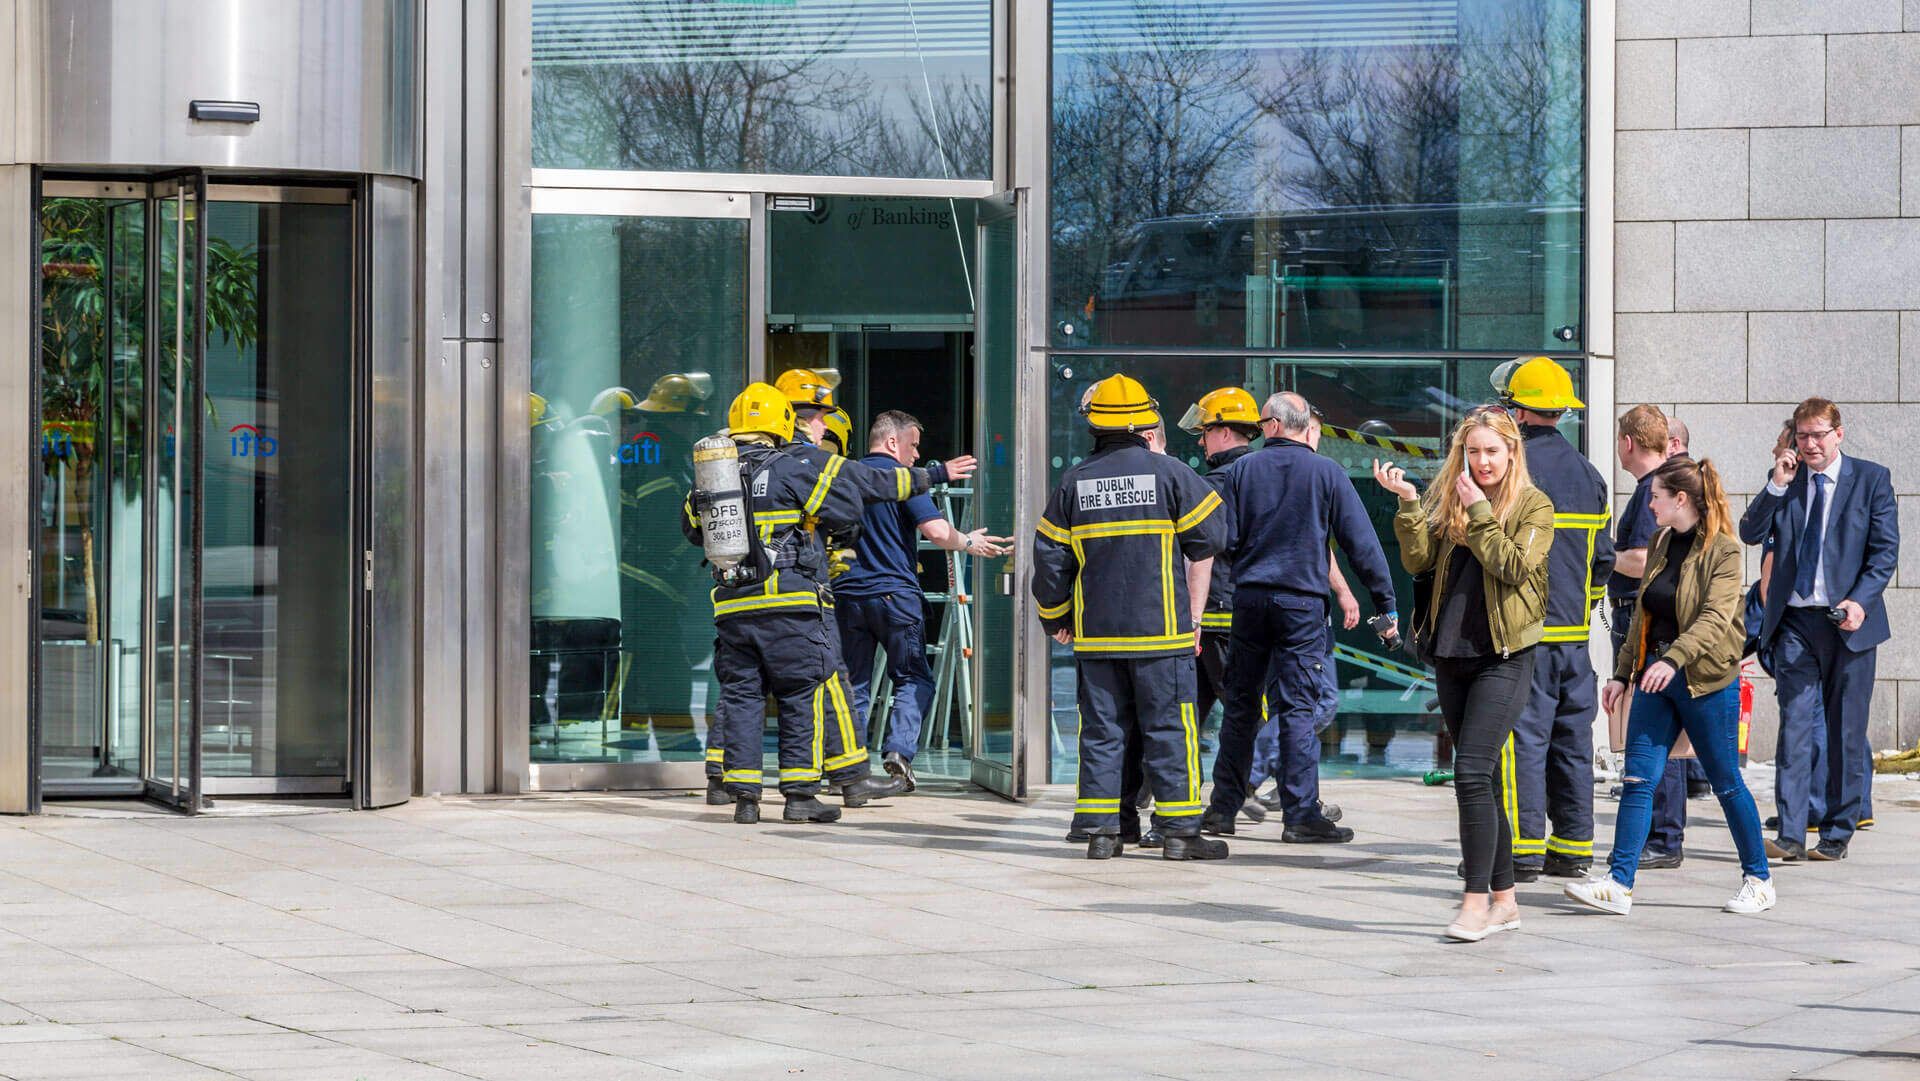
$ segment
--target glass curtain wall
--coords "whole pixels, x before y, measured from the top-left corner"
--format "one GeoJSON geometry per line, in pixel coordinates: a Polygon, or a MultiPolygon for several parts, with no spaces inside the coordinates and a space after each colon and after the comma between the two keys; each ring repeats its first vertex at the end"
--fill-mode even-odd
{"type": "MultiPolygon", "coordinates": [[[[1327,413],[1320,452],[1345,464],[1387,549],[1404,613],[1412,601],[1391,532],[1392,500],[1372,482],[1368,464],[1382,453],[1408,463],[1421,483],[1442,455],[1445,433],[1464,410],[1493,398],[1488,376],[1502,359],[1523,353],[1555,353],[1583,387],[1584,5],[1580,0],[1464,0],[1356,5],[1332,0],[1055,0],[1050,248],[1050,467],[1055,476],[1091,449],[1074,407],[1086,385],[1120,370],[1142,379],[1171,419],[1213,387],[1242,385],[1256,396],[1295,389],[1327,413]]],[[[1438,716],[1428,675],[1383,651],[1364,626],[1336,633],[1340,715],[1323,734],[1323,762],[1419,771],[1433,764],[1438,716]]],[[[1052,683],[1052,779],[1073,780],[1075,722],[1071,650],[1054,648],[1052,683]]],[[[1203,469],[1193,436],[1171,431],[1170,452],[1203,469]]],[[[1578,415],[1565,432],[1584,447],[1578,415]]]]}
{"type": "Polygon", "coordinates": [[[748,220],[542,214],[533,219],[532,392],[530,757],[534,763],[701,762],[707,715],[718,693],[712,678],[711,578],[681,531],[682,500],[691,487],[691,445],[723,424],[725,407],[745,385],[748,220]]]}
{"type": "Polygon", "coordinates": [[[991,163],[991,0],[535,0],[533,7],[533,165],[541,168],[975,179],[987,178],[991,163]]]}

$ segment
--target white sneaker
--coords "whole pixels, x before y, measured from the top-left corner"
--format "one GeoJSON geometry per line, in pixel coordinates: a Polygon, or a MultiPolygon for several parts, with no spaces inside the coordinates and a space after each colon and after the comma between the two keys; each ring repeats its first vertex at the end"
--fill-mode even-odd
{"type": "Polygon", "coordinates": [[[1777,898],[1776,891],[1770,880],[1745,875],[1740,891],[1724,905],[1724,911],[1739,914],[1756,914],[1775,907],[1777,898]]]}
{"type": "Polygon", "coordinates": [[[1566,896],[1596,909],[1612,914],[1627,915],[1632,907],[1632,890],[1615,880],[1609,875],[1602,875],[1566,885],[1563,890],[1566,896]]]}

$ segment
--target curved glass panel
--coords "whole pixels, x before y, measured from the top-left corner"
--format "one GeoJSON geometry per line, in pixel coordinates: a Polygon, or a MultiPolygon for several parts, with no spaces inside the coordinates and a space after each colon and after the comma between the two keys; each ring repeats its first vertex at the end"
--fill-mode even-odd
{"type": "Polygon", "coordinates": [[[1584,174],[1584,5],[1578,0],[1171,0],[1119,4],[1098,0],[1059,0],[1053,5],[1052,338],[1056,345],[1403,351],[1578,349],[1580,341],[1584,174]]]}
{"type": "Polygon", "coordinates": [[[985,179],[992,165],[991,0],[535,0],[533,7],[533,166],[551,168],[985,179]]]}

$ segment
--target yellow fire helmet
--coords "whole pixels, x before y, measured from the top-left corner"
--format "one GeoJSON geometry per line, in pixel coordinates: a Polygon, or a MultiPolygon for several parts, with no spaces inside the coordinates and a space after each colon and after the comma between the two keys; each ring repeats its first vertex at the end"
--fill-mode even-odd
{"type": "Polygon", "coordinates": [[[1115,374],[1096,384],[1082,406],[1090,427],[1097,431],[1145,431],[1161,424],[1157,401],[1152,398],[1140,382],[1124,374],[1115,374]]]}
{"type": "Polygon", "coordinates": [[[729,432],[735,436],[750,433],[762,433],[770,435],[783,442],[792,441],[795,425],[795,414],[792,405],[781,391],[765,383],[757,382],[747,386],[731,403],[728,413],[729,432]]]}
{"type": "Polygon", "coordinates": [[[1193,434],[1199,434],[1207,427],[1225,424],[1258,429],[1259,409],[1251,394],[1242,388],[1229,386],[1215,389],[1202,396],[1196,404],[1190,406],[1179,422],[1178,427],[1193,434]]]}
{"type": "Polygon", "coordinates": [[[620,410],[632,408],[637,404],[632,392],[622,386],[612,386],[604,389],[593,398],[588,409],[591,413],[604,416],[612,414],[620,410]]]}
{"type": "Polygon", "coordinates": [[[1566,369],[1550,358],[1543,356],[1518,357],[1499,366],[1492,375],[1491,382],[1502,404],[1546,412],[1585,408],[1584,403],[1575,396],[1571,377],[1566,369]]]}
{"type": "Polygon", "coordinates": [[[852,424],[850,416],[843,408],[837,407],[823,414],[827,437],[835,441],[838,453],[842,456],[848,456],[852,431],[852,424]]]}
{"type": "Polygon", "coordinates": [[[654,382],[646,398],[638,403],[637,409],[652,413],[703,413],[706,400],[712,395],[712,377],[704,372],[666,374],[654,382]]]}
{"type": "Polygon", "coordinates": [[[836,404],[833,399],[833,391],[841,382],[840,373],[834,369],[817,369],[795,368],[779,374],[774,385],[795,407],[832,407],[836,404]]]}

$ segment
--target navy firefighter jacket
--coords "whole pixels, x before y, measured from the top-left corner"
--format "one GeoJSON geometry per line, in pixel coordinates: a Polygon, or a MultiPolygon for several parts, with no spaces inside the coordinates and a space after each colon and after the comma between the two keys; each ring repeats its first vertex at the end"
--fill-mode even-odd
{"type": "MultiPolygon", "coordinates": [[[[1202,617],[1202,629],[1208,633],[1226,633],[1231,630],[1234,587],[1233,570],[1230,556],[1224,551],[1215,555],[1210,579],[1208,599],[1202,617]]],[[[1239,446],[1208,457],[1206,463],[1210,469],[1203,476],[1215,490],[1224,493],[1226,470],[1232,463],[1256,449],[1251,446],[1239,446]]]]}
{"type": "Polygon", "coordinates": [[[1240,528],[1231,552],[1235,590],[1256,587],[1323,599],[1330,593],[1329,544],[1336,539],[1367,590],[1377,613],[1396,612],[1395,595],[1386,557],[1361,500],[1343,466],[1301,442],[1282,438],[1269,440],[1259,451],[1239,458],[1226,471],[1222,493],[1240,528]]]}
{"type": "Polygon", "coordinates": [[[1548,496],[1554,505],[1555,540],[1549,559],[1548,598],[1543,641],[1547,643],[1587,643],[1593,606],[1603,595],[1614,560],[1614,542],[1606,527],[1609,519],[1607,483],[1596,468],[1554,426],[1522,425],[1526,463],[1534,486],[1548,496]]]}
{"type": "MultiPolygon", "coordinates": [[[[759,544],[755,555],[757,575],[749,585],[718,585],[712,592],[715,620],[778,610],[813,609],[832,604],[824,534],[843,532],[857,525],[868,502],[904,499],[927,491],[935,476],[945,481],[944,467],[879,469],[803,444],[770,445],[747,441],[738,448],[744,483],[759,544]]],[[[683,504],[682,530],[691,544],[702,544],[701,528],[690,495],[683,504]]]]}
{"type": "Polygon", "coordinates": [[[1230,544],[1234,528],[1217,492],[1187,464],[1150,450],[1139,436],[1117,433],[1099,436],[1094,454],[1066,471],[1035,529],[1032,592],[1046,631],[1072,630],[1076,656],[1106,659],[1139,659],[1193,654],[1195,640],[1184,563],[1210,558],[1230,544]]]}

